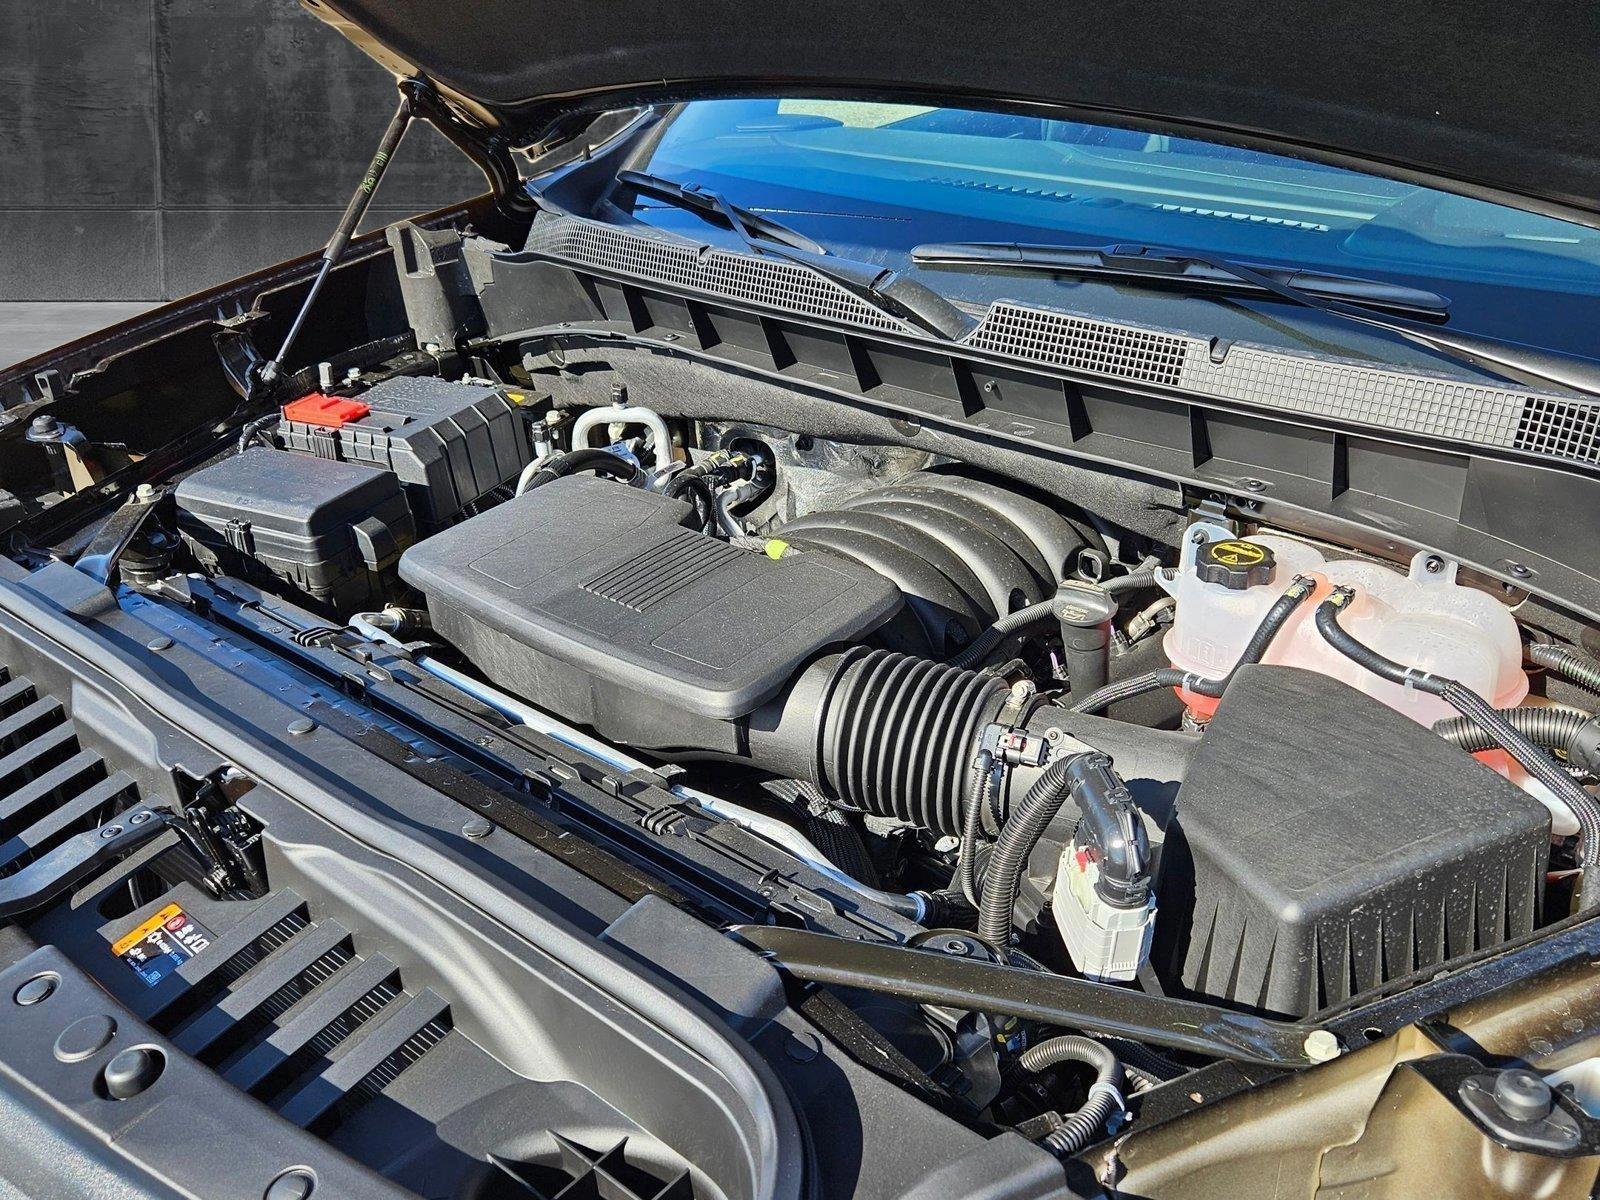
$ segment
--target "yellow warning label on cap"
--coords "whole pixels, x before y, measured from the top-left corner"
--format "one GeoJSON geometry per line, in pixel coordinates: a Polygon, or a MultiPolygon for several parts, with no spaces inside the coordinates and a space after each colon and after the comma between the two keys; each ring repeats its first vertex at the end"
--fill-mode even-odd
{"type": "Polygon", "coordinates": [[[1207,546],[1208,557],[1211,561],[1230,566],[1249,567],[1265,561],[1266,549],[1255,543],[1242,540],[1224,540],[1211,543],[1207,546]]]}

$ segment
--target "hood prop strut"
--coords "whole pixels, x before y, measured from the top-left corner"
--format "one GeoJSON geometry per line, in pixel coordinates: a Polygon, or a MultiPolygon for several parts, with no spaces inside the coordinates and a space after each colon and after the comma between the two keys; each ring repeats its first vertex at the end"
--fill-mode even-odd
{"type": "Polygon", "coordinates": [[[350,199],[331,238],[323,252],[317,273],[276,355],[256,369],[251,378],[251,393],[270,386],[277,380],[286,359],[320,293],[366,213],[389,164],[410,123],[414,112],[412,94],[402,89],[401,99],[359,184],[350,199]]]}

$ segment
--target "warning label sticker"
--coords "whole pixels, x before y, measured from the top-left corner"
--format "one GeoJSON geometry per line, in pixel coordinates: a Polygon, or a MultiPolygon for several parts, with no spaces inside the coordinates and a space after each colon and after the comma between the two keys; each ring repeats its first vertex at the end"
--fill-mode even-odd
{"type": "Polygon", "coordinates": [[[184,962],[206,949],[211,943],[213,936],[210,931],[189,916],[179,904],[166,905],[113,943],[112,951],[138,973],[148,986],[154,986],[184,962]]]}

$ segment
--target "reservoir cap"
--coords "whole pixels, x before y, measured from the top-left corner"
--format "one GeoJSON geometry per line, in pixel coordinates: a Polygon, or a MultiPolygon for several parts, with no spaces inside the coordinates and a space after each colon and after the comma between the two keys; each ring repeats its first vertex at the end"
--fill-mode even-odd
{"type": "Polygon", "coordinates": [[[1249,587],[1270,582],[1275,568],[1275,561],[1272,551],[1264,545],[1241,539],[1225,539],[1207,543],[1198,549],[1195,560],[1196,571],[1200,579],[1207,582],[1218,583],[1231,590],[1243,590],[1249,587]]]}

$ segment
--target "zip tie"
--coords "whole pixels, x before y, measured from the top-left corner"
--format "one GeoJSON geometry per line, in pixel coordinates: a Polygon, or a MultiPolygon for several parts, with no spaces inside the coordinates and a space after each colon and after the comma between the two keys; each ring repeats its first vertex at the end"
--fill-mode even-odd
{"type": "Polygon", "coordinates": [[[1409,692],[1415,687],[1433,679],[1430,673],[1411,667],[1405,667],[1403,686],[1409,692]]]}
{"type": "Polygon", "coordinates": [[[1086,1095],[1086,1104],[1092,1100],[1097,1091],[1109,1095],[1113,1100],[1116,1106],[1116,1113],[1125,1120],[1131,1119],[1124,1096],[1116,1086],[1107,1081],[1097,1081],[1088,1088],[1086,1095]]]}

